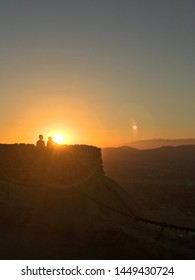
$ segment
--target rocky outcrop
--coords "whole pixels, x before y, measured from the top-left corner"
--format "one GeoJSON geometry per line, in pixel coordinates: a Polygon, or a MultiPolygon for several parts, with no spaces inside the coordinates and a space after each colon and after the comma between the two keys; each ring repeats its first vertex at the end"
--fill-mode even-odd
{"type": "Polygon", "coordinates": [[[127,193],[115,182],[104,175],[101,156],[101,150],[95,147],[82,145],[61,146],[50,149],[44,148],[40,149],[32,145],[0,145],[0,228],[0,259],[113,259],[176,258],[175,252],[156,242],[155,237],[159,231],[140,224],[134,218],[136,213],[132,209],[134,204],[127,193]]]}
{"type": "Polygon", "coordinates": [[[129,207],[130,203],[126,194],[116,182],[104,176],[101,157],[101,150],[95,147],[82,145],[56,147],[52,149],[40,149],[32,145],[0,145],[0,153],[2,161],[0,168],[0,219],[15,225],[38,229],[64,233],[70,232],[81,236],[93,231],[97,227],[101,224],[115,224],[128,223],[127,218],[123,218],[120,213],[121,211],[132,216],[132,211],[129,207]]]}
{"type": "Polygon", "coordinates": [[[1,160],[0,165],[0,178],[10,178],[28,183],[28,184],[35,183],[55,183],[78,184],[92,178],[103,175],[103,171],[101,155],[101,150],[93,146],[81,145],[74,145],[56,146],[52,148],[39,148],[33,145],[18,144],[10,145],[6,145],[0,144],[0,156],[1,160]]]}

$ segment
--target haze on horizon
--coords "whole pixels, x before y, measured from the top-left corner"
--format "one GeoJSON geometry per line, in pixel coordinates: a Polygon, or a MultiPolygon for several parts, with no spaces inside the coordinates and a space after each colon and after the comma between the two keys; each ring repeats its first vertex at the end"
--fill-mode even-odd
{"type": "Polygon", "coordinates": [[[7,1],[1,0],[0,5],[0,32],[1,36],[0,59],[0,73],[1,77],[0,90],[1,99],[0,108],[1,116],[0,120],[1,138],[0,143],[13,143],[18,142],[35,143],[38,134],[46,135],[57,133],[63,134],[69,143],[80,143],[101,146],[120,145],[141,139],[162,138],[172,139],[183,138],[195,138],[195,112],[194,108],[195,100],[195,62],[194,58],[195,40],[195,2],[191,0],[146,0],[101,0],[33,1],[13,0],[7,1]]]}

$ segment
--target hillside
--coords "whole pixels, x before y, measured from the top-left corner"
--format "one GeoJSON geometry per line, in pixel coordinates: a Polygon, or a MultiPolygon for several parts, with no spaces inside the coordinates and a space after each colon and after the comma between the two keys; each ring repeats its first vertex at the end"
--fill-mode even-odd
{"type": "Polygon", "coordinates": [[[139,205],[143,214],[152,219],[183,225],[191,225],[195,226],[195,175],[194,171],[195,161],[195,145],[182,145],[184,146],[173,147],[169,146],[156,149],[144,150],[136,150],[132,148],[126,148],[126,152],[124,156],[124,147],[102,149],[102,155],[104,166],[105,174],[118,182],[135,200],[139,205]]]}
{"type": "MultiPolygon", "coordinates": [[[[1,162],[0,167],[0,247],[0,259],[139,259],[194,258],[193,252],[188,251],[187,257],[185,250],[174,245],[176,235],[172,241],[168,235],[166,239],[156,239],[159,233],[159,227],[139,222],[135,217],[144,215],[137,203],[128,192],[121,188],[119,184],[104,175],[100,149],[91,146],[81,145],[64,146],[53,149],[39,149],[32,145],[0,145],[1,162]]],[[[131,150],[135,155],[140,152],[131,150]]],[[[123,151],[127,148],[122,147],[123,151]]]]}
{"type": "Polygon", "coordinates": [[[129,147],[107,148],[102,149],[102,155],[106,174],[112,177],[110,171],[117,177],[117,173],[120,177],[126,176],[134,178],[142,176],[142,179],[152,178],[158,180],[165,178],[176,179],[187,178],[191,179],[195,179],[194,167],[195,161],[195,145],[185,145],[176,147],[167,146],[155,149],[143,150],[139,150],[129,147]]]}

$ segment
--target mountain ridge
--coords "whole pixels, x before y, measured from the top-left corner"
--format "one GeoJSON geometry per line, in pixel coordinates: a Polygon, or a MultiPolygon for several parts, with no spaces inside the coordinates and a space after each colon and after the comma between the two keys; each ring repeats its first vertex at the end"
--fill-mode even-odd
{"type": "Polygon", "coordinates": [[[164,146],[173,146],[190,145],[195,145],[195,138],[188,138],[184,139],[150,139],[135,141],[128,143],[127,147],[128,146],[129,146],[133,148],[140,149],[151,149],[158,148],[164,146]]]}

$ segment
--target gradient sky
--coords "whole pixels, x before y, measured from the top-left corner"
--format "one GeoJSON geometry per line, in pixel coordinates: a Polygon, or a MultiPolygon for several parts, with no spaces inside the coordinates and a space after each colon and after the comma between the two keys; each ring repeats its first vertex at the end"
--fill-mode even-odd
{"type": "Polygon", "coordinates": [[[37,135],[41,133],[47,137],[55,132],[64,133],[67,143],[81,143],[102,146],[121,145],[137,140],[152,138],[186,138],[195,137],[195,0],[51,0],[4,0],[0,0],[0,94],[1,98],[0,107],[0,117],[1,143],[13,143],[17,142],[36,143],[37,135]]]}

